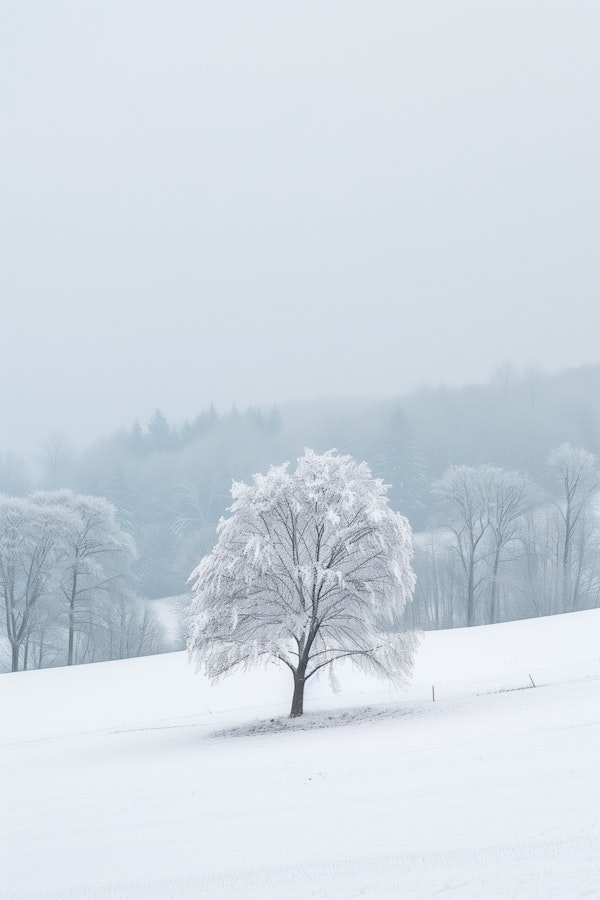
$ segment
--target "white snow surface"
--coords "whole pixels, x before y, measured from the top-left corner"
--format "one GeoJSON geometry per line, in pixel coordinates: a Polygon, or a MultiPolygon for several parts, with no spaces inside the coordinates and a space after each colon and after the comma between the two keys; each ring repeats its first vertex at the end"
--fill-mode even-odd
{"type": "Polygon", "coordinates": [[[188,666],[186,653],[0,676],[0,777],[2,781],[1,896],[9,898],[294,898],[415,897],[600,898],[600,609],[549,618],[427,634],[419,648],[412,683],[403,692],[344,668],[340,693],[333,694],[326,675],[308,686],[305,717],[291,721],[286,715],[291,697],[291,677],[274,666],[230,677],[214,687],[188,666]]]}

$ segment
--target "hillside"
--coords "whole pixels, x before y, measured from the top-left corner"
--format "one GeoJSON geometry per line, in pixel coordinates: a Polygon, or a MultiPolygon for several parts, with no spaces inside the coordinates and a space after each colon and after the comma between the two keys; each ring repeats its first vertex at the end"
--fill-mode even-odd
{"type": "Polygon", "coordinates": [[[8,897],[409,897],[430,897],[441,891],[457,897],[600,897],[600,792],[596,769],[600,751],[600,609],[562,616],[425,635],[419,651],[412,684],[402,693],[344,670],[341,693],[334,695],[326,677],[312,686],[307,695],[308,715],[298,723],[285,719],[291,690],[287,677],[274,669],[233,677],[214,687],[188,669],[185,653],[1,676],[3,839],[3,894],[8,897]]]}

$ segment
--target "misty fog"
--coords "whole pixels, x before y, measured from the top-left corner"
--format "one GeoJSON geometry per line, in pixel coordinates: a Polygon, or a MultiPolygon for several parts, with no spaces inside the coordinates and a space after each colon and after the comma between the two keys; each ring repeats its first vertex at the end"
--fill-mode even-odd
{"type": "Polygon", "coordinates": [[[172,422],[182,423],[213,403],[219,408],[278,405],[327,397],[394,398],[423,385],[482,383],[500,362],[552,372],[598,360],[598,161],[600,157],[597,91],[600,11],[595,3],[372,3],[178,2],[171,4],[128,2],[56,3],[3,3],[0,40],[2,204],[0,285],[4,314],[0,351],[3,450],[33,455],[52,432],[67,435],[79,448],[160,408],[172,422]]]}

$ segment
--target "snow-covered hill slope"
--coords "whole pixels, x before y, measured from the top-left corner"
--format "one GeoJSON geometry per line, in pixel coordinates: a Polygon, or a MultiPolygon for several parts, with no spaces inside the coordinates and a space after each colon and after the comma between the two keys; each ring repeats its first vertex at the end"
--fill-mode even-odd
{"type": "Polygon", "coordinates": [[[412,685],[403,693],[344,670],[341,694],[333,694],[326,676],[309,688],[303,730],[286,730],[288,719],[269,721],[287,712],[291,687],[287,673],[272,668],[230,678],[215,688],[188,668],[185,654],[1,676],[2,895],[9,897],[328,897],[431,897],[441,892],[456,897],[600,897],[600,609],[557,617],[425,635],[419,652],[412,685]]]}

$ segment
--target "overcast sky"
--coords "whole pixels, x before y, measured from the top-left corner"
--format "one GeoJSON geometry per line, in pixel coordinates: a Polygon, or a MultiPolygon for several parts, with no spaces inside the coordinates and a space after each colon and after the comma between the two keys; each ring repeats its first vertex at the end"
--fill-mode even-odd
{"type": "Polygon", "coordinates": [[[600,361],[600,198],[598,164],[600,157],[600,5],[597,1],[375,0],[213,0],[3,0],[0,11],[1,323],[0,338],[2,450],[22,449],[58,430],[81,443],[160,409],[177,422],[214,402],[221,408],[339,395],[395,396],[423,383],[482,381],[500,361],[556,369],[600,361]]]}

